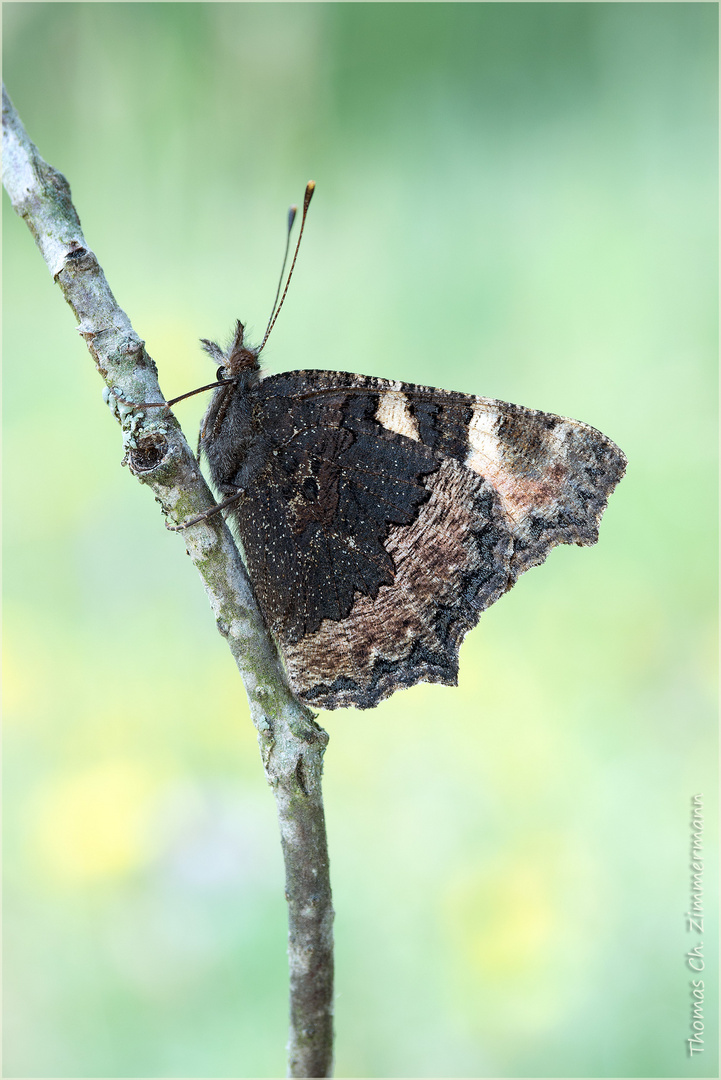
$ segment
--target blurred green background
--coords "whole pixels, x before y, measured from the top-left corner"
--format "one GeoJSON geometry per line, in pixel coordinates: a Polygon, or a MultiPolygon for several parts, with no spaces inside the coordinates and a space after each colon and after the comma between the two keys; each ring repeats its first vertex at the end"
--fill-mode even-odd
{"type": "MultiPolygon", "coordinates": [[[[4,81],[40,153],[68,176],[88,241],[154,359],[168,397],[214,376],[197,338],[225,338],[239,315],[262,334],[279,271],[286,211],[311,177],[318,183],[296,279],[264,358],[269,369],[338,368],[483,394],[579,418],[607,432],[629,455],[629,472],[612,499],[595,549],[559,548],[484,616],[461,650],[460,689],[417,686],[366,712],[327,713],[326,792],[337,932],[337,1076],[714,1076],[717,968],[709,961],[706,1052],[687,1058],[691,1002],[686,953],[700,938],[687,930],[691,796],[703,792],[709,842],[715,819],[717,6],[713,4],[94,4],[4,4],[4,81]]],[[[277,826],[241,684],[180,539],[168,534],[152,497],[121,468],[121,433],[101,399],[101,382],[29,234],[3,196],[5,411],[5,1075],[20,1077],[239,1077],[283,1075],[287,1026],[286,917],[277,826]]],[[[205,403],[195,398],[177,409],[192,441],[205,403]]],[[[715,926],[707,919],[704,949],[715,958],[715,926]]],[[[708,865],[705,897],[713,912],[714,878],[708,865]]]]}

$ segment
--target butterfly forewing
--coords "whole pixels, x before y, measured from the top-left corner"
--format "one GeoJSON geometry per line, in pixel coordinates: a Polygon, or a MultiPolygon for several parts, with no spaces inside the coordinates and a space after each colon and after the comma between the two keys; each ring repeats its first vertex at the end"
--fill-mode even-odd
{"type": "Polygon", "coordinates": [[[607,498],[626,466],[622,452],[600,432],[578,422],[489,399],[352,374],[321,371],[300,371],[271,376],[233,389],[239,400],[229,412],[248,417],[239,464],[231,446],[223,455],[208,453],[215,482],[222,492],[242,487],[234,516],[253,584],[263,613],[280,646],[294,689],[305,700],[328,709],[349,704],[368,708],[397,689],[422,680],[456,683],[460,641],[486,608],[511,586],[522,571],[542,561],[553,546],[560,543],[594,544],[607,498]],[[219,475],[229,460],[235,473],[219,475]]]}

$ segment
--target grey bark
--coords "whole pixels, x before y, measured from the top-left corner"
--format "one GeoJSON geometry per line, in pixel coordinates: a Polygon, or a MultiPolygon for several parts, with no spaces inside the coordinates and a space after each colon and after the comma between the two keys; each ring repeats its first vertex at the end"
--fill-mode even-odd
{"type": "MultiPolygon", "coordinates": [[[[309,710],[297,701],[289,688],[275,648],[256,605],[242,559],[221,514],[217,514],[179,533],[201,577],[219,630],[231,650],[244,683],[266,775],[275,797],[286,873],[286,894],[289,910],[290,1034],[288,1049],[288,1077],[330,1077],[332,1061],[333,919],[325,822],[321,786],[323,754],[329,738],[309,710]]],[[[166,516],[177,524],[214,506],[214,499],[175,418],[168,407],[141,410],[117,401],[163,402],[155,366],[125,312],[118,306],[96,258],[84,239],[66,178],[44,161],[28,136],[3,86],[3,183],[17,213],[25,220],[53,277],[78,320],[78,328],[110,392],[104,395],[122,428],[125,459],[133,475],[151,490],[166,516]]]]}

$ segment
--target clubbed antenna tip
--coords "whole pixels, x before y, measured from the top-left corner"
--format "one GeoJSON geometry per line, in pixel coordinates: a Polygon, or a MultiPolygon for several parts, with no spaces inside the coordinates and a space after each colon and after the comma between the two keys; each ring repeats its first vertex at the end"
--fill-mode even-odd
{"type": "Polygon", "coordinates": [[[280,295],[284,272],[288,257],[291,231],[297,212],[297,206],[291,206],[289,211],[286,244],[282,267],[278,285],[271,313],[264,337],[257,351],[258,356],[266,343],[285,300],[296,262],[305,224],[308,208],[316,186],[314,181],[308,181],[305,191],[300,229],[291,265],[282,295],[280,295]]]}

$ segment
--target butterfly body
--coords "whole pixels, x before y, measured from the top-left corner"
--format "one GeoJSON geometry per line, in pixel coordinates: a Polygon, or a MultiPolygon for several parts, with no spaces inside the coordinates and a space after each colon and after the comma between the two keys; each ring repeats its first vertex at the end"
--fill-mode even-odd
{"type": "Polygon", "coordinates": [[[257,352],[243,345],[243,327],[238,324],[234,341],[225,353],[208,341],[203,346],[220,362],[219,379],[232,379],[216,389],[201,427],[200,446],[208,461],[213,482],[224,498],[235,496],[231,513],[260,608],[279,646],[293,689],[304,702],[325,708],[370,707],[399,688],[421,681],[457,683],[459,644],[485,608],[501,596],[524,570],[541,562],[558,543],[593,544],[608,496],[625,469],[625,456],[608,438],[584,424],[491,399],[341,372],[297,371],[261,378],[257,352]]]}

